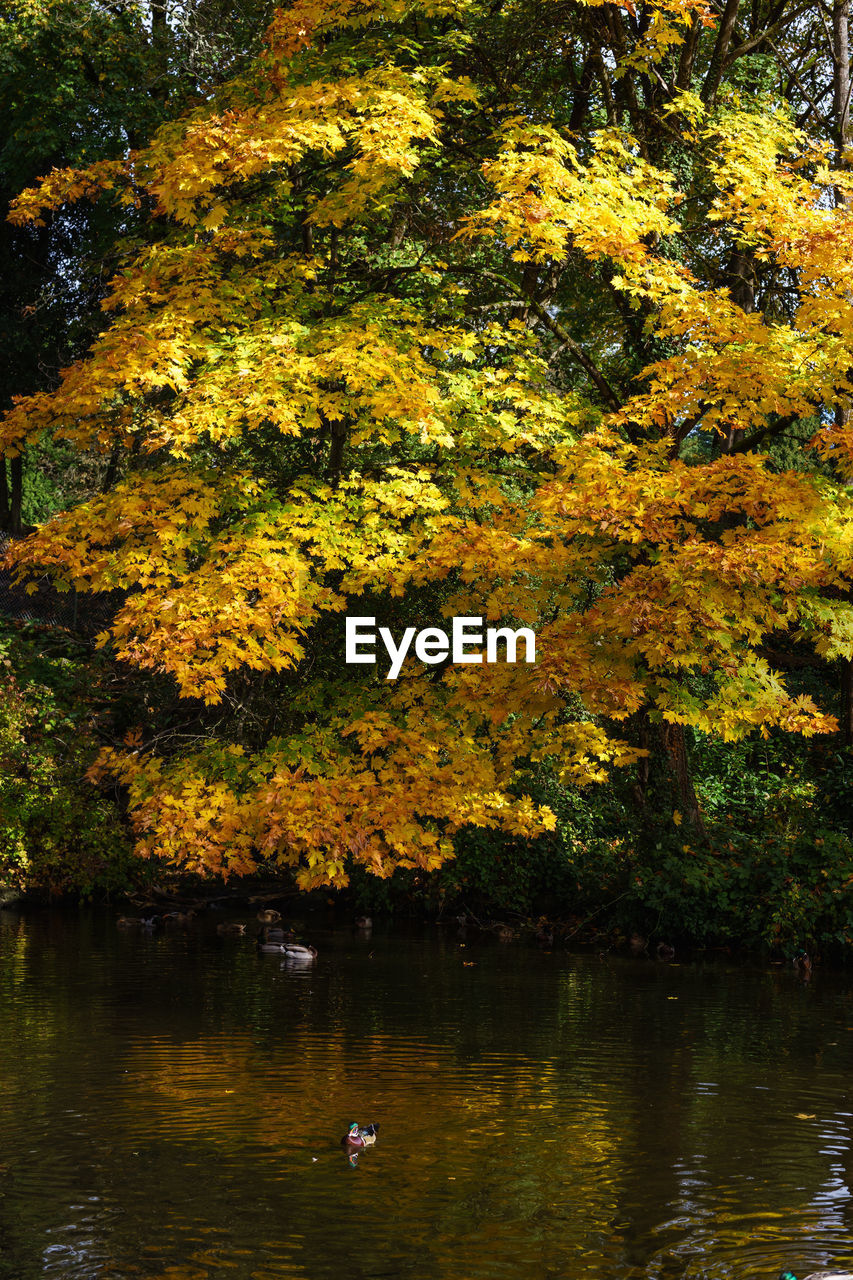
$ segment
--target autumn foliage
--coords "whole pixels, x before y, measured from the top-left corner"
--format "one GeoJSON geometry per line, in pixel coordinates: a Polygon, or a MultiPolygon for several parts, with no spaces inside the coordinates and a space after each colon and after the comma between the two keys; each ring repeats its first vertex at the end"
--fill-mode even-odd
{"type": "Polygon", "coordinates": [[[238,875],[265,864],[295,868],[302,886],[344,882],[353,862],[386,877],[397,866],[433,869],[451,854],[455,834],[471,824],[526,836],[554,825],[550,810],[529,798],[531,768],[581,786],[661,752],[672,770],[675,819],[701,824],[684,766],[684,727],[732,740],[753,732],[832,733],[838,723],[808,697],[791,694],[766,652],[774,639],[805,641],[825,658],[853,659],[853,547],[851,385],[853,330],[850,181],[825,140],[795,126],[783,101],[725,90],[701,93],[682,72],[686,44],[718,29],[703,0],[629,5],[505,6],[500,16],[477,0],[301,1],[277,13],[253,68],[124,158],[54,172],[18,198],[12,218],[36,223],[85,198],[143,211],[149,231],[108,286],[102,335],[53,390],[19,399],[0,426],[0,446],[11,455],[44,435],[123,457],[120,478],[103,494],[48,521],[8,556],[21,575],[46,572],[81,591],[122,590],[124,600],[103,640],[123,662],[173,678],[185,698],[208,706],[205,735],[150,743],[144,724],[97,766],[126,785],[140,852],[197,871],[238,875]],[[537,666],[407,666],[392,686],[378,670],[342,666],[345,612],[419,625],[458,613],[537,629],[537,666]],[[616,67],[574,94],[548,70],[548,55],[609,23],[616,67]],[[506,76],[488,70],[495,43],[514,52],[506,76]],[[798,453],[786,466],[774,445],[793,436],[798,453]]]}

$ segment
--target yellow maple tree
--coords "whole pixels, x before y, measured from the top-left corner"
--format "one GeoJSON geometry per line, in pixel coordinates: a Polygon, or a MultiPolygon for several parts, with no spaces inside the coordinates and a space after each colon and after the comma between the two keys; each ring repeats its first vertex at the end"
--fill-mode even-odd
{"type": "MultiPolygon", "coordinates": [[[[8,554],[20,574],[49,571],[64,586],[125,594],[103,642],[122,660],[175,679],[183,697],[242,713],[213,717],[191,750],[152,747],[143,730],[98,763],[126,786],[141,854],[226,876],[269,864],[293,868],[302,886],[344,883],[353,862],[385,877],[398,866],[432,869],[452,853],[454,835],[471,823],[528,837],[553,825],[553,813],[530,797],[531,768],[580,785],[637,762],[654,744],[631,726],[658,726],[677,769],[683,725],[730,740],[754,731],[829,732],[836,722],[808,698],[790,694],[762,650],[772,635],[805,638],[823,655],[853,658],[853,516],[845,478],[853,468],[853,435],[829,410],[850,400],[853,356],[849,206],[832,198],[850,179],[831,168],[827,147],[793,125],[778,103],[703,98],[674,82],[638,131],[627,88],[625,120],[608,107],[607,84],[661,79],[690,32],[714,20],[698,0],[651,3],[602,84],[602,115],[570,129],[559,92],[532,94],[527,80],[491,82],[475,52],[490,15],[481,3],[299,2],[277,13],[256,67],[123,161],[54,173],[19,198],[13,216],[25,223],[84,197],[132,201],[150,213],[150,243],[130,252],[105,297],[105,328],[85,359],[65,371],[55,391],[20,399],[0,426],[2,449],[12,453],[43,434],[126,456],[123,478],[104,494],[51,520],[8,554]],[[428,627],[457,614],[537,630],[537,664],[405,663],[399,680],[343,666],[343,615],[368,611],[397,626],[428,627]],[[766,449],[786,428],[807,423],[813,465],[781,468],[766,449]],[[770,283],[759,306],[751,283],[760,273],[770,283]],[[246,727],[253,698],[267,708],[246,727]]],[[[699,818],[683,776],[678,817],[699,818]]],[[[527,43],[523,6],[508,6],[527,43]]]]}

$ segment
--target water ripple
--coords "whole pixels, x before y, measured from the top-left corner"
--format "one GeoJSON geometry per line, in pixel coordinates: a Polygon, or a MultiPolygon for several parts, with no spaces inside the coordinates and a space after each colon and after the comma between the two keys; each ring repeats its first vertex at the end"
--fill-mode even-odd
{"type": "Polygon", "coordinates": [[[109,914],[0,917],[0,1098],[0,1279],[191,1280],[224,1275],[240,1280],[333,1280],[423,1275],[435,1280],[529,1280],[531,1275],[596,1280],[737,1280],[853,1263],[846,983],[817,973],[808,991],[788,973],[596,960],[467,942],[464,950],[447,934],[385,936],[376,928],[369,947],[349,933],[312,932],[321,960],[309,970],[290,970],[238,940],[222,942],[212,921],[187,932],[149,937],[118,933],[109,914]],[[380,1142],[351,1160],[338,1141],[351,1120],[380,1122],[380,1142]]]}

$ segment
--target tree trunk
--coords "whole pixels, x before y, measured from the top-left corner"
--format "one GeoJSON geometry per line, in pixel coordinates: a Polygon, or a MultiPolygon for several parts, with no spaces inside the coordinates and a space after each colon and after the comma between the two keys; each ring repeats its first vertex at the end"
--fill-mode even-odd
{"type": "Polygon", "coordinates": [[[688,36],[682,47],[676,79],[676,87],[680,90],[688,90],[691,84],[695,60],[702,31],[702,27],[699,17],[694,14],[688,36]]]}
{"type": "Polygon", "coordinates": [[[8,531],[9,523],[9,499],[6,461],[5,457],[0,456],[0,530],[4,531],[8,531]]]}
{"type": "Polygon", "coordinates": [[[716,42],[700,96],[705,104],[713,106],[721,80],[725,60],[738,15],[739,0],[726,0],[724,11],[720,19],[716,42]]]}
{"type": "Polygon", "coordinates": [[[849,0],[834,0],[832,25],[834,74],[833,79],[834,119],[840,164],[845,165],[844,153],[850,142],[850,62],[849,39],[849,0]]]}
{"type": "MultiPolygon", "coordinates": [[[[726,276],[726,280],[732,300],[747,314],[751,314],[755,307],[755,254],[753,249],[735,249],[732,254],[726,276]]],[[[742,443],[746,432],[742,429],[731,427],[725,445],[725,452],[730,453],[742,443]]]]}
{"type": "Polygon", "coordinates": [[[660,732],[683,821],[697,833],[704,836],[705,829],[689,768],[684,727],[679,724],[664,723],[660,732]]]}
{"type": "Polygon", "coordinates": [[[655,822],[655,797],[663,806],[670,800],[674,810],[679,810],[683,822],[696,833],[704,837],[706,833],[690,772],[684,729],[682,725],[664,723],[655,725],[650,722],[648,710],[644,708],[633,717],[638,745],[649,753],[638,762],[634,794],[635,802],[651,827],[655,822]],[[654,807],[650,810],[649,804],[650,792],[654,807]]]}

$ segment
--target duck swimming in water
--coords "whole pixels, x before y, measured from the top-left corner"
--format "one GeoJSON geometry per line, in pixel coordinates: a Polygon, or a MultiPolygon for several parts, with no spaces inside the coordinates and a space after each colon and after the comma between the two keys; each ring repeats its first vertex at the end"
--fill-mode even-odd
{"type": "Polygon", "coordinates": [[[262,909],[257,914],[257,918],[260,923],[270,925],[279,923],[281,920],[281,916],[280,912],[274,909],[262,909]]]}
{"type": "Polygon", "coordinates": [[[246,924],[232,921],[219,923],[217,926],[217,933],[221,936],[244,936],[246,924]]]}
{"type": "Polygon", "coordinates": [[[153,931],[161,922],[161,917],[156,914],[146,917],[129,917],[121,916],[117,918],[116,924],[119,929],[140,929],[144,931],[153,931]]]}
{"type": "Polygon", "coordinates": [[[298,940],[295,932],[291,929],[287,929],[280,927],[265,927],[259,931],[257,937],[264,942],[283,944],[281,943],[294,943],[298,940]]]}
{"type": "Polygon", "coordinates": [[[257,949],[264,954],[278,954],[291,962],[304,963],[313,963],[318,954],[316,949],[290,940],[273,940],[264,936],[259,936],[257,940],[257,949]]]}
{"type": "Polygon", "coordinates": [[[355,1122],[350,1125],[347,1133],[341,1140],[342,1145],[356,1149],[360,1149],[375,1143],[379,1127],[378,1123],[373,1123],[365,1127],[361,1127],[355,1122]]]}

